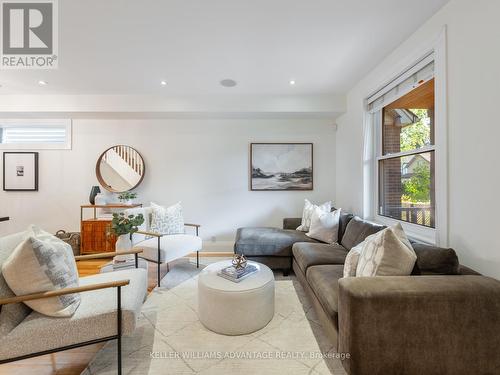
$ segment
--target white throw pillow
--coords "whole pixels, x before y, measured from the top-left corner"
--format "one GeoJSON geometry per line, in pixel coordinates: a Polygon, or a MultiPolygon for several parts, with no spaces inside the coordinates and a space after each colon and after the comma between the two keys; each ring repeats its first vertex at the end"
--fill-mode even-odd
{"type": "Polygon", "coordinates": [[[416,254],[403,229],[399,223],[375,234],[365,241],[361,252],[356,270],[356,277],[385,276],[407,276],[411,274],[417,258],[416,254]]]}
{"type": "Polygon", "coordinates": [[[324,212],[321,208],[317,207],[314,211],[311,217],[311,222],[309,232],[305,234],[311,238],[330,244],[338,242],[338,236],[339,224],[341,209],[338,209],[332,212],[324,212]]]}
{"type": "Polygon", "coordinates": [[[330,212],[331,210],[332,202],[330,201],[324,203],[319,206],[311,203],[308,199],[305,199],[305,202],[303,211],[301,225],[295,230],[306,232],[308,232],[310,228],[312,214],[316,208],[320,208],[323,212],[330,212]]]}
{"type": "MultiPolygon", "coordinates": [[[[78,273],[71,246],[53,236],[48,236],[42,231],[38,231],[39,237],[30,237],[22,241],[2,265],[2,274],[11,290],[17,295],[37,293],[57,290],[65,288],[77,287],[79,283],[78,273]]],[[[24,302],[34,310],[45,315],[55,317],[69,317],[75,312],[81,302],[80,294],[70,294],[62,296],[28,301],[24,302]]]]}
{"type": "Polygon", "coordinates": [[[184,233],[184,225],[183,212],[182,207],[180,202],[177,203],[167,208],[158,205],[152,202],[151,204],[152,210],[151,232],[167,235],[172,234],[180,234],[184,233]]]}

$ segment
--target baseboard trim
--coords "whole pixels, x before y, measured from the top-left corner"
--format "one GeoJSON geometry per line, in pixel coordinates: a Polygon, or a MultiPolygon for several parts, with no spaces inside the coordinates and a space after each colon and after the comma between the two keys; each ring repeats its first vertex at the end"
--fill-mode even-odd
{"type": "Polygon", "coordinates": [[[214,252],[219,253],[221,252],[226,253],[233,253],[234,251],[234,241],[218,241],[214,242],[210,241],[203,241],[202,250],[199,252],[204,254],[214,252]]]}
{"type": "MultiPolygon", "coordinates": [[[[233,254],[233,252],[226,251],[222,252],[207,252],[201,251],[199,254],[200,257],[225,257],[232,256],[233,254]]],[[[192,257],[196,257],[196,253],[191,253],[187,256],[192,257]]]]}

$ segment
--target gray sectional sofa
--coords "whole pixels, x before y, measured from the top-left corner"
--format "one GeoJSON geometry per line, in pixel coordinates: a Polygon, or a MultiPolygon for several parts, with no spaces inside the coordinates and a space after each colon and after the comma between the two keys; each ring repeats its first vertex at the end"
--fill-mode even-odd
{"type": "Polygon", "coordinates": [[[242,228],[238,230],[234,252],[245,254],[248,258],[265,263],[274,269],[283,269],[286,273],[292,268],[311,301],[325,332],[338,352],[349,355],[342,363],[350,375],[379,374],[500,374],[500,281],[487,277],[459,264],[458,257],[453,249],[440,248],[412,241],[418,260],[410,277],[353,277],[343,278],[343,264],[349,250],[370,235],[384,228],[347,213],[342,213],[338,244],[325,244],[314,240],[295,230],[300,224],[300,218],[284,219],[283,229],[271,228],[242,228]]]}

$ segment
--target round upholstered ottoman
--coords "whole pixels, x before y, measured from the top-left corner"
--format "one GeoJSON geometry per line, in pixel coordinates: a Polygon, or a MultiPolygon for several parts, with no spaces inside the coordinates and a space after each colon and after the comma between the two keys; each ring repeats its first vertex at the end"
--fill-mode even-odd
{"type": "Polygon", "coordinates": [[[217,333],[228,335],[240,335],[252,333],[266,326],[274,316],[274,276],[271,270],[265,265],[254,262],[247,262],[257,267],[258,271],[237,283],[231,281],[217,275],[221,269],[231,265],[231,260],[211,264],[201,271],[198,278],[198,312],[201,323],[207,328],[217,333]]]}

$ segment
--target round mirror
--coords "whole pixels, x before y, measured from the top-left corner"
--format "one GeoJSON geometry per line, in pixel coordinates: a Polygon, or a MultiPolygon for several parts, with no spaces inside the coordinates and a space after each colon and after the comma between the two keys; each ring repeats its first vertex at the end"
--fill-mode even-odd
{"type": "Polygon", "coordinates": [[[145,172],[145,163],[140,153],[130,146],[122,145],[117,145],[106,150],[99,158],[96,165],[96,173],[99,183],[107,190],[113,192],[123,192],[131,190],[137,187],[143,180],[145,172]]]}

